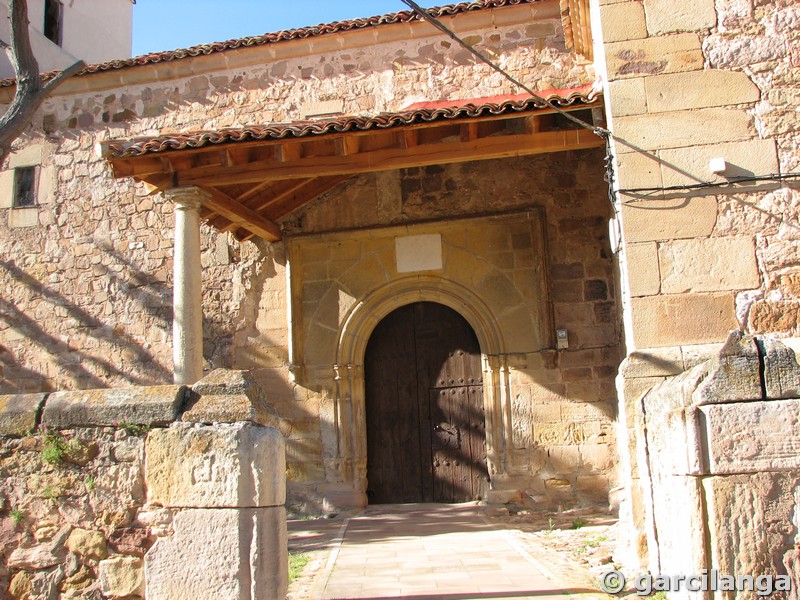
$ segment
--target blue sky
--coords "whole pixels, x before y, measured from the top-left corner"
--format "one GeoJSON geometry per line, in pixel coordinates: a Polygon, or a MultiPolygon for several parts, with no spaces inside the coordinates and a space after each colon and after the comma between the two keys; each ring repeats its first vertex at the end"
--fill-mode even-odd
{"type": "MultiPolygon", "coordinates": [[[[133,7],[133,55],[186,47],[199,44],[267,33],[281,30],[361,17],[365,17],[406,10],[407,6],[399,0],[192,0],[138,0],[133,7]]],[[[437,2],[418,0],[418,4],[427,7],[449,4],[448,0],[437,2]]]]}

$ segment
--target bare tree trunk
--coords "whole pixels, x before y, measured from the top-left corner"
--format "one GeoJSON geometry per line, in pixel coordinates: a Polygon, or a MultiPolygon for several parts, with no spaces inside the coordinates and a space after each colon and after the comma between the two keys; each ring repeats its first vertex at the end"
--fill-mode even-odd
{"type": "Polygon", "coordinates": [[[85,65],[84,61],[79,61],[56,75],[45,84],[41,78],[38,63],[33,53],[30,40],[27,0],[10,0],[9,5],[10,35],[10,45],[0,41],[0,45],[6,50],[16,74],[17,84],[14,98],[6,113],[0,119],[0,160],[10,152],[11,144],[29,125],[35,113],[49,94],[64,80],[81,70],[85,65]]]}

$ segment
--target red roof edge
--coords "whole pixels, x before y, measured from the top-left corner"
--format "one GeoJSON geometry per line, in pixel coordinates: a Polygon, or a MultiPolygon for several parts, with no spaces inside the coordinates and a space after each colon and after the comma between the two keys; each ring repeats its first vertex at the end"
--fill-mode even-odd
{"type": "Polygon", "coordinates": [[[542,91],[537,99],[528,94],[499,96],[464,100],[450,100],[415,103],[403,111],[367,116],[349,116],[311,121],[303,121],[223,129],[215,131],[197,131],[169,134],[143,139],[110,141],[106,145],[108,158],[126,158],[158,153],[232,143],[268,140],[291,139],[357,131],[382,130],[403,126],[447,120],[458,120],[515,113],[533,112],[544,109],[549,106],[543,99],[558,107],[566,107],[578,104],[594,104],[601,95],[601,90],[592,83],[572,88],[542,91]]]}
{"type": "MultiPolygon", "coordinates": [[[[377,26],[420,21],[420,17],[412,11],[403,11],[384,15],[340,21],[312,26],[281,31],[267,34],[193,46],[188,48],[152,53],[127,59],[115,60],[88,66],[75,75],[83,76],[95,73],[173,61],[248,47],[253,47],[293,40],[308,38],[377,26]]],[[[544,0],[476,0],[426,9],[433,16],[439,18],[463,13],[540,2],[544,0]]],[[[0,79],[0,88],[14,86],[17,80],[13,78],[0,79]]],[[[51,71],[42,75],[45,80],[51,79],[60,71],[51,71]]]]}

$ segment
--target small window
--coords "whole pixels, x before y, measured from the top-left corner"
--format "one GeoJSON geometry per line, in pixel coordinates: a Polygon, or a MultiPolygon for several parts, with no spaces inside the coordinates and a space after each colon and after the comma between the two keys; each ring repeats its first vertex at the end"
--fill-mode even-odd
{"type": "Polygon", "coordinates": [[[54,43],[60,46],[62,42],[62,3],[58,0],[45,0],[44,21],[44,35],[54,43]]]}
{"type": "Polygon", "coordinates": [[[14,170],[14,195],[13,208],[21,208],[32,207],[36,205],[36,167],[21,167],[14,170]]]}

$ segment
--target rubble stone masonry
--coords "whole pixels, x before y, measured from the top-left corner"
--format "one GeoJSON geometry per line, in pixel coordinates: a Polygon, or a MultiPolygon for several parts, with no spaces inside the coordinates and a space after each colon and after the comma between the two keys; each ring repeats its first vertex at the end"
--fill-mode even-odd
{"type": "Polygon", "coordinates": [[[4,598],[38,598],[63,599],[94,598],[166,600],[185,598],[187,593],[201,599],[284,598],[288,579],[285,503],[284,443],[276,416],[266,404],[263,392],[244,373],[216,370],[192,389],[181,386],[159,386],[0,397],[0,595],[4,598]],[[204,421],[208,407],[218,405],[250,406],[251,413],[217,413],[214,425],[204,421]]]}
{"type": "MultiPolygon", "coordinates": [[[[324,114],[355,114],[397,111],[418,101],[488,97],[520,91],[434,31],[406,25],[384,25],[379,37],[370,29],[295,40],[158,64],[107,71],[69,81],[45,104],[0,171],[0,268],[4,281],[0,301],[0,391],[11,394],[171,383],[173,206],[161,196],[127,178],[117,179],[96,149],[99,142],[173,132],[301,120],[324,114]],[[29,208],[12,207],[14,167],[38,167],[38,204],[29,208]]],[[[525,288],[534,274],[542,287],[525,297],[519,310],[533,314],[541,325],[535,338],[516,342],[513,355],[502,355],[503,403],[515,414],[507,422],[504,476],[495,478],[495,489],[523,490],[542,501],[564,504],[605,498],[614,481],[613,378],[619,359],[619,307],[613,260],[607,240],[607,220],[611,213],[604,188],[601,152],[577,152],[356,176],[283,223],[292,239],[322,231],[371,228],[530,211],[540,215],[541,235],[520,233],[462,242],[464,252],[491,252],[502,281],[525,288]],[[569,330],[570,350],[555,352],[554,327],[569,330]]],[[[285,243],[240,242],[203,226],[202,244],[205,371],[224,366],[252,370],[280,413],[286,432],[290,498],[312,510],[335,509],[336,501],[319,503],[360,485],[344,476],[353,468],[337,449],[340,439],[327,428],[334,422],[334,384],[299,378],[292,371],[307,360],[290,355],[290,339],[308,325],[296,312],[290,318],[290,285],[309,294],[341,266],[306,260],[302,278],[292,270],[285,243]]],[[[456,16],[451,23],[468,42],[500,60],[505,68],[536,89],[569,88],[593,82],[594,65],[565,49],[558,2],[549,0],[456,16]]],[[[353,260],[343,249],[332,260],[353,260]]],[[[323,363],[332,377],[333,360],[323,363]]]]}

